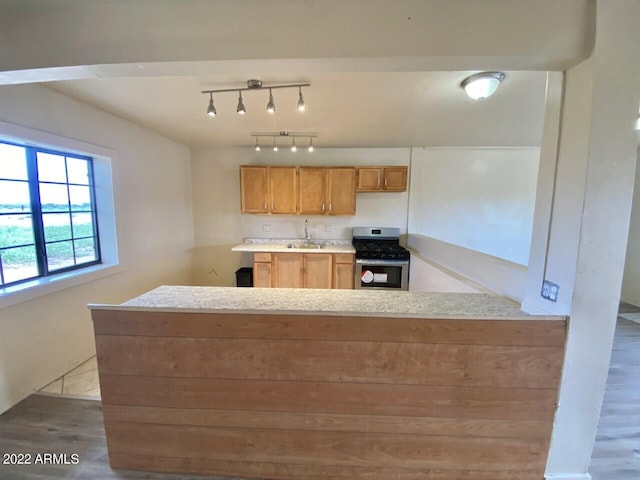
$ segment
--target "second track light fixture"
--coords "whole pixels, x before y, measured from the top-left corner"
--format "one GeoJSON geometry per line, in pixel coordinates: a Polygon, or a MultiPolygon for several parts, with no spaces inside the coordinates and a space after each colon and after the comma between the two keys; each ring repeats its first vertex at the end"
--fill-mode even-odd
{"type": "Polygon", "coordinates": [[[309,140],[307,151],[312,152],[314,151],[313,138],[317,137],[317,133],[301,132],[295,132],[282,131],[278,132],[274,132],[252,133],[251,136],[256,138],[254,149],[259,152],[261,149],[261,139],[265,139],[269,140],[272,139],[272,147],[273,151],[279,151],[278,139],[286,139],[290,138],[291,140],[290,150],[293,152],[297,152],[297,147],[296,138],[303,138],[309,140]]]}
{"type": "Polygon", "coordinates": [[[311,85],[310,83],[300,83],[284,85],[277,85],[263,86],[262,81],[255,79],[251,79],[247,81],[247,87],[226,89],[208,90],[201,91],[201,93],[209,95],[209,101],[207,110],[207,114],[213,117],[217,113],[214,105],[213,96],[214,93],[237,92],[238,96],[237,113],[243,115],[247,112],[243,102],[242,92],[246,91],[261,90],[269,89],[269,96],[266,110],[270,113],[275,113],[276,109],[274,98],[272,92],[273,89],[295,88],[299,89],[297,108],[300,112],[306,110],[306,105],[302,93],[302,87],[307,87],[311,85]]]}

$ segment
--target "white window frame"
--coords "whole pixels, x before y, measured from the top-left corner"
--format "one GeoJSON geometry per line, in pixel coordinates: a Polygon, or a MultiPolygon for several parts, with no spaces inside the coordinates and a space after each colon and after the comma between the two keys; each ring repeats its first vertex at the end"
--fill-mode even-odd
{"type": "Polygon", "coordinates": [[[46,277],[42,277],[0,289],[0,310],[27,301],[122,272],[124,268],[119,264],[117,241],[113,186],[113,169],[117,162],[117,153],[110,149],[46,132],[0,121],[0,140],[20,145],[40,147],[55,150],[60,150],[93,158],[95,197],[102,263],[46,277]]]}

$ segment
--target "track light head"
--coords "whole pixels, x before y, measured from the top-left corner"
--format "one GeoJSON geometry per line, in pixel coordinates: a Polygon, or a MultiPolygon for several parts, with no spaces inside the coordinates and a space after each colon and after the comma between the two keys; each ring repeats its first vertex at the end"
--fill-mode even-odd
{"type": "Polygon", "coordinates": [[[266,109],[268,113],[275,113],[276,109],[274,100],[271,89],[269,89],[269,100],[266,109]]]}
{"type": "Polygon", "coordinates": [[[207,115],[211,116],[212,117],[216,116],[217,112],[214,105],[212,94],[210,94],[210,98],[207,110],[207,115]]]}
{"type": "Polygon", "coordinates": [[[237,108],[237,113],[242,115],[246,114],[246,110],[244,105],[243,103],[242,94],[240,90],[239,92],[239,96],[237,108]]]}
{"type": "Polygon", "coordinates": [[[302,95],[301,88],[300,86],[299,89],[299,97],[297,105],[297,109],[300,111],[304,111],[306,110],[306,106],[302,95]]]}

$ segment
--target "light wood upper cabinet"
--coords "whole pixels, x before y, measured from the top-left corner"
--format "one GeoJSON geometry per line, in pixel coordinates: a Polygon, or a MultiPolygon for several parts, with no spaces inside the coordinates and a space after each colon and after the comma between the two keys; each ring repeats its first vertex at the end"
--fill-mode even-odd
{"type": "Polygon", "coordinates": [[[356,171],[354,167],[338,167],[334,168],[314,167],[299,167],[299,214],[355,215],[355,193],[356,171]]]}
{"type": "Polygon", "coordinates": [[[333,215],[354,215],[356,208],[356,169],[352,167],[346,167],[342,168],[331,168],[327,169],[328,179],[328,214],[333,215]]]}
{"type": "Polygon", "coordinates": [[[382,181],[383,169],[378,167],[359,167],[357,171],[357,191],[377,191],[381,189],[382,181]]]}
{"type": "Polygon", "coordinates": [[[268,167],[260,166],[241,166],[240,171],[241,197],[241,213],[268,213],[268,167]]]}
{"type": "Polygon", "coordinates": [[[327,193],[326,169],[321,167],[299,167],[299,181],[298,188],[299,198],[298,202],[299,208],[299,212],[305,214],[314,214],[321,215],[326,213],[327,205],[326,197],[327,193]]]}
{"type": "Polygon", "coordinates": [[[279,214],[293,214],[297,213],[297,167],[269,167],[269,183],[270,213],[279,214]]]}
{"type": "Polygon", "coordinates": [[[304,254],[304,288],[317,288],[328,289],[332,288],[333,260],[334,254],[304,254]]]}
{"type": "Polygon", "coordinates": [[[406,191],[407,187],[407,177],[408,167],[404,166],[397,166],[393,167],[358,167],[357,184],[357,191],[362,192],[406,191]]]}
{"type": "Polygon", "coordinates": [[[240,166],[241,213],[263,213],[293,214],[297,213],[297,167],[246,166],[240,166]]]}
{"type": "Polygon", "coordinates": [[[388,191],[406,191],[407,187],[407,167],[385,167],[383,174],[383,190],[388,191]]]}

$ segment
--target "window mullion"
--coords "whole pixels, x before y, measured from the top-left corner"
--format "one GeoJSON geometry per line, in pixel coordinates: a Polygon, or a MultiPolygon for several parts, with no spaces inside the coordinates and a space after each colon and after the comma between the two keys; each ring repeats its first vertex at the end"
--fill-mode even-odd
{"type": "Polygon", "coordinates": [[[28,178],[31,201],[32,221],[33,226],[38,270],[39,276],[44,276],[48,274],[46,255],[46,251],[44,229],[42,214],[42,209],[40,199],[38,171],[37,164],[36,149],[29,147],[25,147],[26,153],[28,178]]]}
{"type": "Polygon", "coordinates": [[[91,209],[93,226],[94,246],[96,250],[96,257],[99,262],[103,261],[102,260],[102,256],[101,247],[99,240],[99,225],[97,219],[97,212],[96,201],[94,167],[93,162],[90,162],[88,166],[90,193],[91,209]]]}

